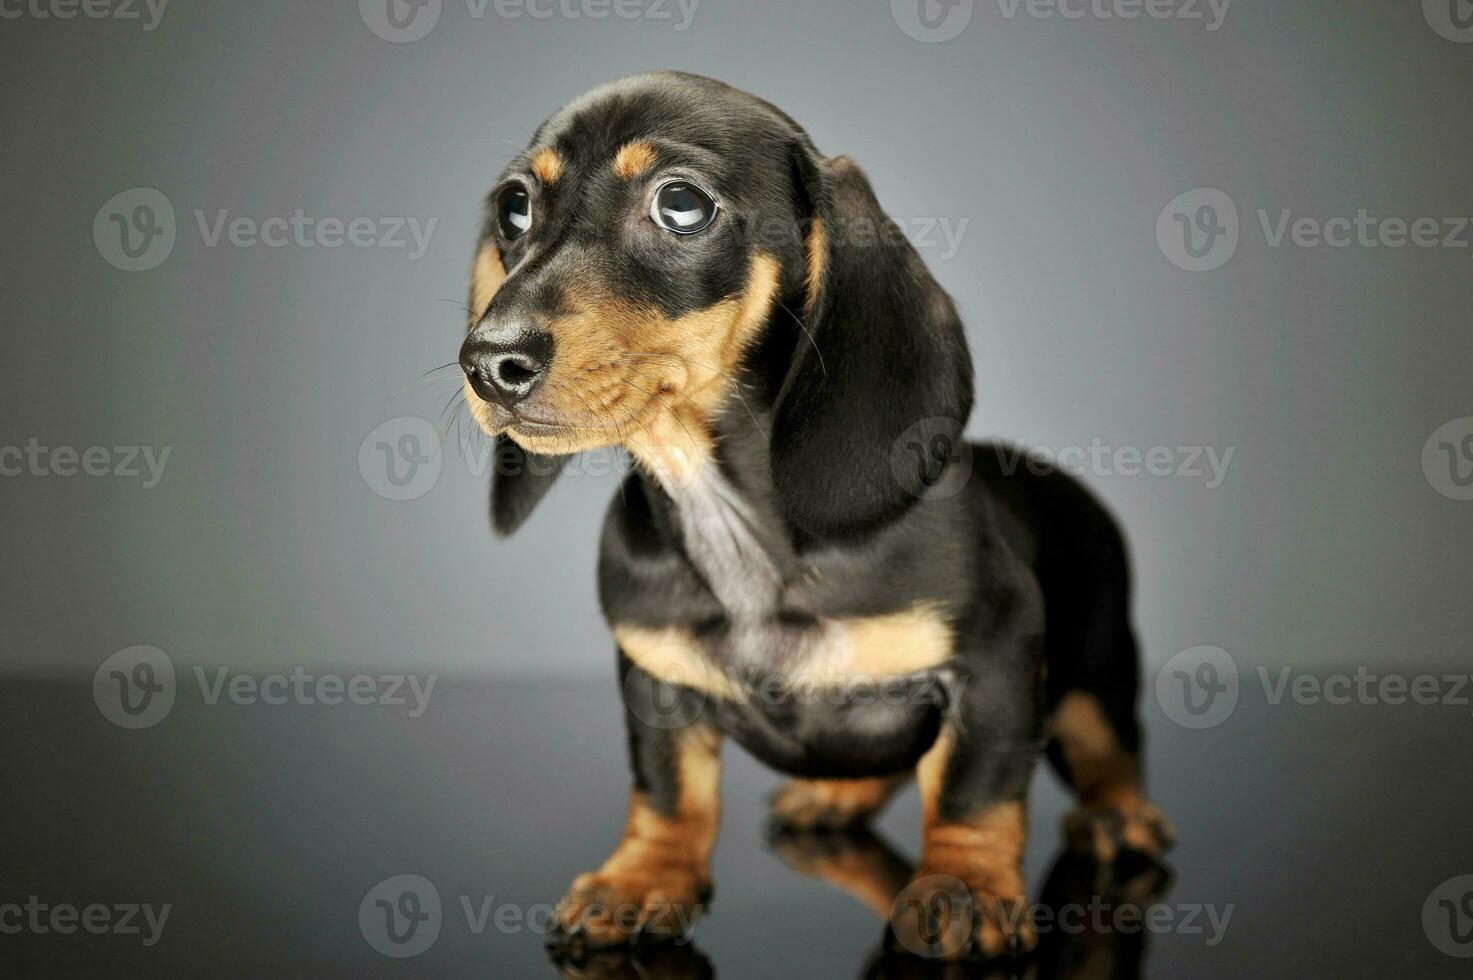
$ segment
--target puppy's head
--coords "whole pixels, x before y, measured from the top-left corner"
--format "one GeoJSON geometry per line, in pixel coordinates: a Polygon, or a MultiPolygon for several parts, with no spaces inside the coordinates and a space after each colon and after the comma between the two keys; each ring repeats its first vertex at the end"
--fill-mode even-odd
{"type": "Polygon", "coordinates": [[[714,452],[713,421],[729,406],[740,378],[755,378],[762,409],[770,408],[774,479],[787,516],[808,533],[823,535],[857,532],[901,513],[910,502],[885,462],[892,443],[910,424],[940,415],[963,422],[970,407],[970,363],[952,305],[875,202],[867,182],[852,163],[822,159],[800,127],[773,106],[719,82],[680,73],[655,73],[622,80],[584,95],[548,120],[492,188],[472,273],[470,330],[460,353],[467,398],[477,422],[500,441],[503,458],[493,490],[493,521],[502,533],[517,527],[556,477],[560,458],[579,451],[622,444],[661,481],[690,479],[714,452]]]}

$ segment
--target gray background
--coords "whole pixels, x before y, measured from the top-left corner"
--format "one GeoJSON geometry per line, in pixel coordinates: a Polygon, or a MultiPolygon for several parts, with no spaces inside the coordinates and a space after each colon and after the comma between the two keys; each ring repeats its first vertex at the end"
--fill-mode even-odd
{"type": "MultiPolygon", "coordinates": [[[[1043,448],[1205,446],[1234,453],[1226,480],[1087,474],[1127,527],[1134,549],[1137,619],[1151,667],[1196,644],[1220,644],[1246,674],[1257,664],[1326,673],[1468,670],[1473,503],[1440,496],[1422,470],[1423,445],[1444,423],[1473,416],[1473,249],[1270,248],[1256,215],[1451,217],[1473,213],[1473,48],[1434,33],[1418,0],[1235,0],[1218,31],[1199,21],[1011,18],[980,0],[959,37],[937,44],[906,35],[886,3],[701,0],[688,31],[665,19],[472,18],[464,0],[444,0],[436,29],[411,44],[376,37],[353,2],[170,3],[155,31],[127,20],[0,18],[0,325],[0,447],[169,447],[164,479],[0,476],[0,734],[14,791],[0,810],[0,900],[174,902],[165,942],[145,950],[131,936],[0,936],[5,975],[549,975],[538,934],[478,937],[451,926],[420,960],[387,960],[365,944],[353,914],[374,883],[405,872],[427,875],[446,896],[492,894],[523,906],[552,901],[616,841],[628,781],[609,641],[595,607],[596,528],[615,485],[606,457],[574,468],[517,539],[494,543],[484,518],[487,478],[450,439],[432,488],[412,501],[385,500],[359,449],[381,423],[440,415],[454,385],[415,382],[455,356],[481,195],[542,118],[588,86],[647,67],[678,67],[715,75],[773,100],[807,125],[825,152],[854,154],[906,228],[934,219],[965,230],[958,250],[922,243],[924,255],[964,309],[979,375],[972,431],[1043,448]],[[186,666],[219,665],[259,676],[276,670],[442,673],[431,708],[205,703],[186,666]],[[436,220],[429,249],[205,246],[194,216],[292,216],[436,220]],[[142,643],[167,651],[181,678],[172,715],[142,732],[111,725],[87,691],[105,657],[142,643]],[[1156,219],[1179,193],[1221,188],[1239,210],[1238,252],[1221,269],[1195,274],[1173,266],[1157,242],[1156,219]],[[122,272],[93,243],[93,220],[113,196],[140,186],[163,192],[177,216],[174,251],[151,272],[122,272]]],[[[1172,901],[1236,905],[1227,943],[1178,934],[1153,939],[1150,976],[1463,976],[1465,961],[1440,955],[1420,914],[1441,881],[1469,871],[1467,706],[1297,705],[1243,695],[1231,717],[1199,732],[1145,694],[1152,793],[1181,828],[1172,901]]],[[[716,911],[697,937],[724,976],[854,976],[880,929],[853,901],[792,873],[760,844],[765,794],[780,778],[729,750],[716,911]]],[[[1029,879],[1036,899],[1068,800],[1041,766],[1030,810],[1029,879]]],[[[913,855],[918,802],[911,790],[884,816],[883,831],[913,855]]]]}
{"type": "Polygon", "coordinates": [[[1437,36],[1416,0],[1235,2],[1219,31],[1199,21],[1007,18],[994,0],[978,2],[967,30],[943,44],[908,37],[884,3],[701,0],[688,31],[662,19],[473,18],[464,0],[446,0],[436,29],[412,44],[373,35],[353,2],[174,3],[153,32],[135,20],[0,20],[3,320],[0,445],[172,447],[164,479],[3,477],[0,652],[5,672],[87,676],[114,650],[150,643],[183,664],[608,676],[612,652],[593,597],[595,535],[614,477],[569,476],[518,538],[495,544],[485,520],[486,482],[451,440],[435,487],[414,501],[384,500],[359,472],[359,445],[380,422],[406,415],[438,420],[451,383],[402,390],[455,355],[479,201],[507,157],[548,113],[589,86],[646,67],[677,67],[714,75],[773,100],[807,125],[824,152],[854,154],[897,219],[967,222],[959,252],[925,251],[964,311],[979,375],[973,430],[1055,450],[1086,445],[1234,447],[1227,480],[1089,475],[1129,530],[1138,575],[1137,618],[1152,663],[1199,643],[1220,644],[1245,665],[1353,668],[1467,663],[1473,506],[1435,493],[1419,463],[1424,442],[1443,423],[1473,414],[1473,249],[1269,248],[1255,212],[1448,218],[1473,213],[1473,47],[1437,36]],[[404,248],[205,247],[193,213],[437,219],[428,253],[413,262],[404,248]],[[1153,229],[1166,202],[1194,187],[1223,188],[1241,211],[1242,242],[1223,269],[1190,274],[1165,259],[1153,229]],[[90,231],[103,202],[134,186],[161,190],[177,212],[177,245],[158,269],[130,274],[103,261],[90,231]]]}

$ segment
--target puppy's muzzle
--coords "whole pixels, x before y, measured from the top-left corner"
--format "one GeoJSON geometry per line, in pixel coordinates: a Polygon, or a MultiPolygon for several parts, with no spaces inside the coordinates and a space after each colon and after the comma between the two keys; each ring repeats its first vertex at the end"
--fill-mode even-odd
{"type": "Polygon", "coordinates": [[[554,344],[552,335],[529,324],[517,321],[498,322],[488,317],[480,322],[465,340],[458,360],[476,394],[485,401],[510,408],[530,397],[547,375],[552,362],[554,344]]]}

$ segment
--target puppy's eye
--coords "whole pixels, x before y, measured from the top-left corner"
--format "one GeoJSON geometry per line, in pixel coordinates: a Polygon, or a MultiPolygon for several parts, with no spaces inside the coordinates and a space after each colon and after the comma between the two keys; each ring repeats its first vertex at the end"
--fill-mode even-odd
{"type": "Polygon", "coordinates": [[[530,196],[523,187],[510,187],[502,193],[497,203],[497,219],[501,234],[509,241],[515,240],[523,235],[532,226],[532,216],[530,196]]]}
{"type": "Polygon", "coordinates": [[[710,196],[698,187],[686,181],[673,181],[660,186],[653,199],[651,217],[656,223],[667,230],[678,234],[687,235],[698,233],[710,226],[717,212],[717,206],[710,196]]]}

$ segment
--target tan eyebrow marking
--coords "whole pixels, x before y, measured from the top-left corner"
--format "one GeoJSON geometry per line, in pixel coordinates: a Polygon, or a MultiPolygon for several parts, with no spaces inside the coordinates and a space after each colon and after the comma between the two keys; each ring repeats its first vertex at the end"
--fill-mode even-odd
{"type": "Polygon", "coordinates": [[[533,173],[545,184],[550,185],[556,183],[563,171],[564,165],[562,158],[555,149],[548,147],[540,150],[532,157],[530,167],[533,173]]]}
{"type": "Polygon", "coordinates": [[[621,179],[630,180],[646,172],[652,168],[656,160],[656,151],[653,145],[646,141],[638,140],[626,144],[616,154],[613,165],[614,171],[621,179]]]}

